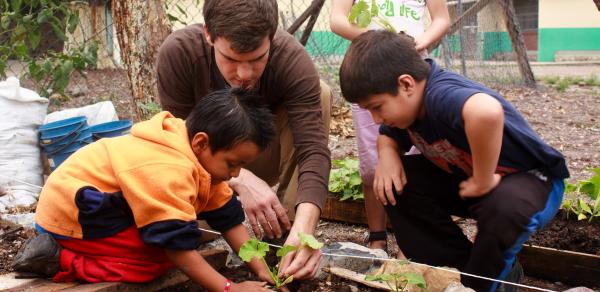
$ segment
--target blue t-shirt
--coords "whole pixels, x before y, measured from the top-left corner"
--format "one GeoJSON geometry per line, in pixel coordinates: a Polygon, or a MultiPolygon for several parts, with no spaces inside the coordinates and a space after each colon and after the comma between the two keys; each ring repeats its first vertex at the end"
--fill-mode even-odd
{"type": "Polygon", "coordinates": [[[413,145],[426,157],[439,167],[448,172],[465,178],[472,175],[472,157],[465,130],[462,114],[463,107],[468,98],[477,93],[485,93],[497,99],[501,104],[504,110],[504,129],[500,157],[496,172],[502,175],[517,172],[522,172],[532,170],[539,170],[556,179],[568,178],[569,174],[564,158],[560,153],[542,141],[516,109],[498,93],[476,82],[457,74],[441,69],[432,59],[425,59],[431,66],[431,70],[426,82],[424,97],[425,117],[416,121],[406,129],[393,128],[382,125],[379,132],[392,138],[406,151],[413,145]]]}

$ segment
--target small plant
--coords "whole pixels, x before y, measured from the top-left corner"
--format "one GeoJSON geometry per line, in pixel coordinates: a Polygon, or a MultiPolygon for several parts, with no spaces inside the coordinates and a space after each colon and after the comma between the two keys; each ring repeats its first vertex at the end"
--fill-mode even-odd
{"type": "Polygon", "coordinates": [[[577,219],[580,220],[589,219],[589,221],[596,217],[600,217],[600,168],[596,168],[592,170],[595,174],[594,176],[587,180],[580,180],[575,184],[573,184],[566,182],[565,192],[566,196],[561,205],[561,208],[567,211],[567,214],[571,212],[577,215],[577,219]]]}
{"type": "Polygon", "coordinates": [[[360,200],[364,199],[364,195],[362,191],[362,181],[359,172],[359,161],[355,158],[347,158],[339,160],[333,160],[334,169],[331,169],[329,181],[329,192],[341,194],[340,201],[344,201],[349,199],[356,200],[360,200]]]}
{"type": "Polygon", "coordinates": [[[158,113],[162,111],[162,107],[157,103],[153,101],[146,103],[138,102],[138,107],[142,109],[147,115],[149,117],[153,116],[158,113]]]}
{"type": "Polygon", "coordinates": [[[592,73],[591,75],[586,78],[585,78],[583,82],[587,85],[590,86],[600,86],[600,81],[597,76],[596,74],[592,73]]]}
{"type": "Polygon", "coordinates": [[[375,0],[371,0],[370,8],[365,0],[360,0],[352,6],[350,14],[348,18],[349,22],[357,25],[362,28],[366,28],[372,21],[374,22],[383,28],[389,31],[396,33],[396,31],[389,21],[385,16],[380,14],[379,8],[375,0]]]}
{"type": "Polygon", "coordinates": [[[560,77],[558,76],[555,75],[551,76],[543,77],[543,79],[547,84],[552,85],[556,84],[560,79],[560,77]]]}
{"type": "Polygon", "coordinates": [[[427,290],[426,282],[422,275],[415,273],[406,272],[404,273],[386,273],[371,275],[367,275],[364,280],[370,281],[383,282],[393,291],[408,291],[409,286],[412,285],[416,286],[424,290],[427,290]]]}
{"type": "MultiPolygon", "coordinates": [[[[291,275],[284,279],[279,278],[278,274],[282,259],[289,253],[298,249],[297,247],[289,245],[285,245],[276,252],[276,254],[280,259],[278,264],[271,268],[267,263],[264,258],[270,249],[268,243],[263,242],[256,239],[250,239],[241,246],[239,253],[240,258],[245,262],[249,262],[255,257],[261,260],[267,268],[268,271],[271,278],[275,284],[275,288],[279,289],[280,288],[293,281],[293,277],[291,275]]],[[[310,234],[299,233],[298,235],[301,243],[301,247],[305,246],[314,249],[319,249],[324,245],[310,234]]]]}

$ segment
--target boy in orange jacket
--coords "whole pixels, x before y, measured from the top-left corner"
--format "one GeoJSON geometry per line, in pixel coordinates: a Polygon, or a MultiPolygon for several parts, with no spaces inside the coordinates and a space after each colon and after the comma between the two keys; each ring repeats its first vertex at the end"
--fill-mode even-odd
{"type": "MultiPolygon", "coordinates": [[[[238,175],[241,168],[256,158],[272,141],[275,131],[272,113],[258,101],[262,98],[247,93],[240,89],[225,89],[212,93],[201,99],[186,121],[174,117],[168,112],[161,112],[149,120],[136,124],[127,136],[100,140],[81,149],[70,157],[50,175],[42,191],[36,212],[36,227],[42,234],[30,241],[15,259],[14,266],[16,270],[42,273],[59,282],[81,280],[89,282],[147,282],[163,274],[174,265],[196,282],[211,291],[266,291],[265,282],[251,282],[233,283],[213,269],[196,251],[200,243],[201,232],[198,228],[197,219],[204,219],[216,230],[220,231],[236,253],[249,236],[242,223],[245,217],[240,203],[225,182],[238,175]]],[[[263,280],[270,281],[266,268],[255,259],[248,266],[263,280]]]]}

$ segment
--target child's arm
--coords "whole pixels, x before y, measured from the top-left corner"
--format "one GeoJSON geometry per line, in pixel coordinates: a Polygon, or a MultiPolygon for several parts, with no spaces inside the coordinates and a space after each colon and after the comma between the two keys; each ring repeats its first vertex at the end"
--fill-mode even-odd
{"type": "Polygon", "coordinates": [[[419,53],[426,49],[434,43],[440,40],[448,31],[450,24],[450,17],[448,12],[446,0],[429,0],[425,2],[431,18],[431,22],[429,26],[425,32],[415,39],[416,48],[419,53]]]}
{"type": "Polygon", "coordinates": [[[504,114],[502,106],[498,101],[488,94],[478,93],[469,98],[464,105],[462,112],[466,134],[471,151],[473,166],[473,176],[464,181],[460,185],[460,195],[463,197],[477,197],[486,194],[498,185],[500,181],[500,175],[495,173],[496,168],[498,164],[502,142],[504,123],[504,114]]]}
{"type": "MultiPolygon", "coordinates": [[[[239,253],[240,248],[246,241],[250,239],[245,227],[241,224],[239,224],[234,227],[224,232],[223,231],[223,236],[235,252],[239,253]]],[[[254,258],[247,264],[250,268],[261,280],[269,282],[272,284],[274,284],[270,276],[266,266],[259,260],[254,258]]]]}
{"type": "MultiPolygon", "coordinates": [[[[176,267],[186,274],[191,280],[210,291],[223,291],[227,284],[227,279],[211,267],[197,251],[193,250],[165,250],[168,257],[176,267]]],[[[265,282],[246,281],[241,283],[231,283],[230,291],[268,291],[265,287],[265,282]]]]}
{"type": "Polygon", "coordinates": [[[365,28],[361,28],[349,22],[348,18],[354,1],[352,0],[333,0],[332,5],[330,19],[330,27],[333,32],[342,37],[351,41],[362,33],[368,30],[365,28]]]}
{"type": "Polygon", "coordinates": [[[383,205],[387,205],[388,200],[394,206],[396,203],[391,187],[395,187],[396,191],[400,193],[407,181],[401,160],[397,143],[390,137],[384,135],[380,135],[377,139],[378,159],[378,163],[376,167],[373,185],[374,191],[377,198],[383,205]]]}

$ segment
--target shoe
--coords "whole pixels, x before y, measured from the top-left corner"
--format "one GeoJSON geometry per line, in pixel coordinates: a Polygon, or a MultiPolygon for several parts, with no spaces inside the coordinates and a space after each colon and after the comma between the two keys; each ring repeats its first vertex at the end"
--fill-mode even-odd
{"type": "MultiPolygon", "coordinates": [[[[510,272],[504,280],[504,281],[519,284],[523,281],[524,277],[524,272],[522,267],[516,258],[510,272]]],[[[497,286],[496,292],[518,292],[519,288],[518,286],[502,283],[497,286]]]]}
{"type": "Polygon", "coordinates": [[[26,241],[23,248],[21,248],[15,257],[12,263],[12,267],[15,271],[42,275],[46,277],[52,277],[59,271],[60,265],[60,252],[62,248],[50,234],[44,233],[26,241]]]}
{"type": "Polygon", "coordinates": [[[385,252],[388,253],[387,242],[387,233],[384,229],[384,231],[379,231],[373,232],[375,231],[369,231],[369,233],[365,235],[364,241],[367,245],[367,247],[372,248],[370,243],[377,241],[384,241],[385,245],[381,248],[375,248],[377,249],[381,249],[385,252]]]}

